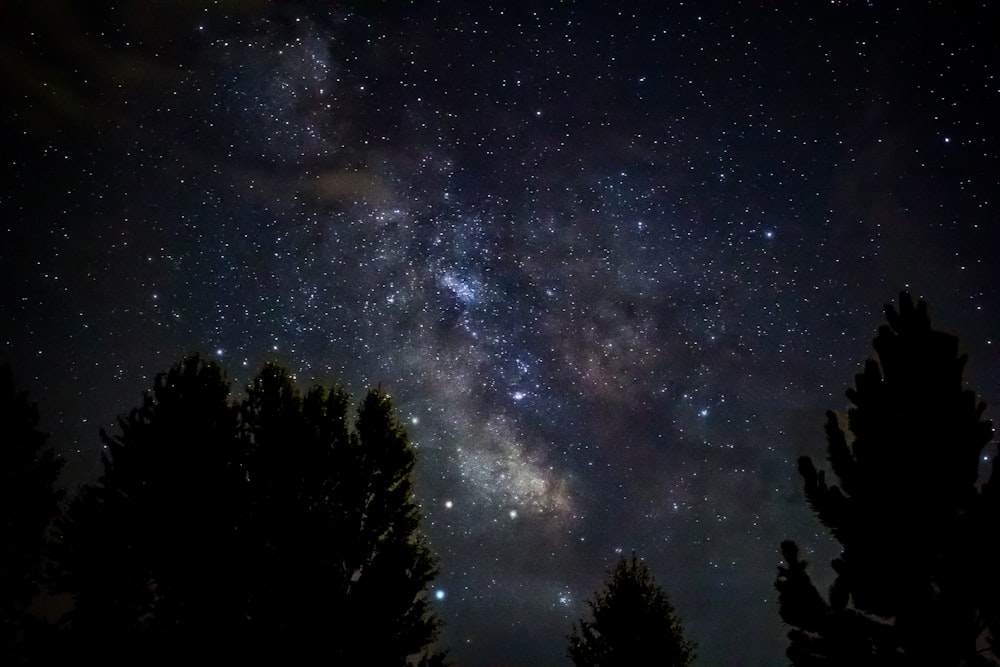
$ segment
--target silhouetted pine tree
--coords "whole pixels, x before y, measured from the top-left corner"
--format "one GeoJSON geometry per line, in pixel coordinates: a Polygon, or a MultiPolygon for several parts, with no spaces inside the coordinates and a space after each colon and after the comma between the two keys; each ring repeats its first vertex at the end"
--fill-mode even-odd
{"type": "Polygon", "coordinates": [[[368,392],[359,406],[353,434],[339,461],[346,474],[341,476],[344,492],[347,526],[344,535],[357,539],[341,564],[343,591],[348,612],[347,632],[365,637],[359,645],[348,645],[343,655],[348,663],[401,664],[400,658],[419,652],[436,637],[439,622],[431,612],[427,593],[429,585],[437,573],[436,560],[419,530],[421,515],[412,493],[412,474],[416,459],[407,435],[395,415],[389,396],[379,388],[368,392]],[[366,628],[385,628],[385,634],[366,632],[366,628]]]}
{"type": "Polygon", "coordinates": [[[682,624],[666,594],[655,581],[647,566],[633,554],[630,562],[622,557],[606,579],[604,589],[587,602],[592,614],[591,620],[583,619],[573,626],[567,653],[577,667],[621,667],[637,665],[661,665],[665,667],[683,667],[691,664],[695,656],[695,644],[685,637],[682,624]]]}
{"type": "Polygon", "coordinates": [[[119,419],[119,432],[112,435],[102,430],[104,472],[97,484],[84,487],[71,504],[65,524],[61,558],[63,587],[74,596],[74,607],[67,620],[73,651],[112,662],[165,662],[235,637],[246,615],[244,570],[239,528],[246,483],[241,463],[239,413],[229,402],[230,385],[219,365],[192,355],[156,377],[152,391],[145,394],[142,405],[119,419]]]}
{"type": "Polygon", "coordinates": [[[15,664],[29,659],[26,643],[44,624],[29,612],[29,606],[39,592],[44,579],[48,529],[57,512],[62,493],[56,484],[62,463],[46,445],[47,435],[38,430],[38,407],[29,401],[25,392],[16,392],[10,365],[0,365],[0,528],[0,664],[15,664]]]}
{"type": "Polygon", "coordinates": [[[295,652],[306,657],[321,652],[335,664],[404,665],[409,657],[424,652],[437,636],[438,622],[428,606],[427,587],[437,572],[435,558],[419,534],[420,513],[412,495],[411,480],[415,457],[407,436],[396,419],[388,396],[379,390],[369,391],[352,422],[349,413],[349,396],[342,390],[328,391],[317,385],[301,396],[285,369],[267,365],[251,384],[243,411],[250,443],[248,472],[251,496],[249,529],[257,535],[252,553],[258,575],[252,588],[252,612],[255,627],[281,641],[270,647],[285,650],[292,638],[295,652]]]}
{"type": "Polygon", "coordinates": [[[248,490],[243,534],[248,546],[244,553],[249,565],[250,587],[249,612],[258,645],[279,644],[287,637],[292,645],[301,646],[331,621],[330,588],[339,578],[336,555],[345,539],[342,528],[333,521],[341,506],[333,480],[340,472],[333,457],[349,438],[348,407],[350,398],[340,390],[328,393],[318,386],[310,391],[305,400],[287,371],[276,365],[266,365],[251,382],[241,409],[245,426],[248,490]]]}
{"type": "Polygon", "coordinates": [[[997,619],[996,530],[998,525],[997,474],[980,491],[978,470],[983,450],[992,438],[992,425],[983,418],[985,407],[962,383],[966,357],[958,353],[958,338],[932,329],[924,301],[915,304],[907,293],[900,295],[899,309],[886,305],[887,325],[882,325],[873,343],[879,359],[868,361],[847,395],[852,404],[845,423],[831,411],[827,415],[828,460],[840,486],[832,486],[807,456],[798,460],[807,500],[821,522],[842,546],[841,555],[832,562],[836,577],[826,600],[816,590],[793,541],[781,544],[785,561],[776,580],[782,618],[790,626],[788,656],[795,666],[828,665],[963,665],[994,664],[996,656],[989,648],[989,636],[997,619]]]}

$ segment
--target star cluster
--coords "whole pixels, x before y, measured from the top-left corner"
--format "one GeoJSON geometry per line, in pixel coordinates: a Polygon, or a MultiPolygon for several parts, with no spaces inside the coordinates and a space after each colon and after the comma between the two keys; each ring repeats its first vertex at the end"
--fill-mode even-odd
{"type": "Polygon", "coordinates": [[[959,334],[971,357],[969,381],[991,406],[998,403],[997,195],[1000,190],[998,47],[987,29],[987,4],[791,3],[609,3],[604,9],[581,3],[161,3],[133,1],[98,10],[60,1],[56,12],[4,6],[4,142],[0,260],[0,352],[39,404],[73,485],[99,473],[98,429],[134,404],[155,375],[190,350],[218,356],[238,389],[266,359],[286,364],[301,382],[343,383],[356,394],[379,382],[390,392],[419,451],[417,492],[441,567],[432,598],[446,625],[442,641],[458,664],[560,664],[566,635],[620,553],[644,556],[677,608],[705,664],[775,664],[785,644],[773,587],[781,539],[794,536],[822,565],[831,547],[805,505],[793,463],[800,453],[822,456],[823,411],[845,407],[842,391],[868,355],[881,306],[905,288],[928,300],[936,323],[959,334]]]}

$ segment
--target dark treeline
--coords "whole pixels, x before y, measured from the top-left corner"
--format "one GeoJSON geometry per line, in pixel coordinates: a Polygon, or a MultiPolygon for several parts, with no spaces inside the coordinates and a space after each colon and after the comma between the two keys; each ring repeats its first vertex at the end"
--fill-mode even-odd
{"type": "MultiPolygon", "coordinates": [[[[427,597],[438,563],[422,534],[411,482],[416,455],[386,393],[374,388],[354,407],[343,389],[314,386],[302,393],[285,369],[266,364],[251,382],[242,401],[232,399],[226,374],[214,363],[192,355],[158,376],[138,407],[119,418],[117,430],[99,434],[105,446],[102,477],[66,499],[56,483],[61,465],[38,429],[39,411],[14,384],[9,367],[0,367],[0,512],[4,534],[0,540],[0,658],[3,664],[49,664],[69,658],[115,664],[172,664],[188,659],[305,661],[315,655],[334,665],[442,665],[447,656],[435,646],[440,625],[427,597]],[[32,605],[40,595],[68,597],[68,612],[45,621],[32,605]]],[[[834,486],[807,456],[798,460],[807,502],[843,549],[832,563],[834,582],[825,597],[815,588],[796,543],[784,541],[776,585],[781,619],[789,626],[787,657],[795,667],[947,665],[970,667],[1000,664],[994,640],[999,630],[1000,480],[994,458],[989,476],[981,480],[981,461],[994,433],[982,403],[964,385],[958,338],[932,328],[926,305],[903,293],[874,340],[876,358],[869,360],[846,395],[852,404],[845,416],[827,413],[827,459],[838,483],[834,486]]],[[[695,661],[695,644],[687,637],[678,614],[644,562],[621,557],[566,638],[568,658],[577,666],[655,664],[686,667],[695,661]]]]}
{"type": "Polygon", "coordinates": [[[25,392],[16,390],[10,366],[0,364],[0,489],[0,525],[4,533],[0,536],[0,663],[8,664],[20,659],[30,640],[41,639],[48,629],[47,625],[32,612],[31,604],[42,591],[42,583],[48,580],[46,553],[49,545],[48,530],[53,519],[57,515],[62,493],[56,485],[62,464],[46,446],[46,436],[38,430],[39,416],[37,407],[29,401],[25,392]]]}
{"type": "Polygon", "coordinates": [[[342,390],[315,386],[302,394],[284,368],[268,364],[253,379],[242,402],[231,401],[229,382],[217,364],[192,355],[158,376],[139,406],[120,418],[116,432],[103,432],[103,474],[96,483],[83,486],[58,514],[57,463],[37,429],[37,412],[23,395],[14,392],[8,368],[2,376],[5,425],[3,499],[4,525],[3,662],[44,665],[68,658],[114,664],[177,664],[196,656],[229,662],[273,658],[296,663],[318,655],[333,664],[441,664],[444,656],[432,649],[440,625],[428,602],[428,586],[437,572],[436,559],[419,531],[421,517],[411,489],[415,454],[386,394],[378,388],[368,392],[352,415],[350,396],[342,390]],[[29,606],[41,583],[72,600],[71,608],[52,626],[32,616],[29,606]]]}

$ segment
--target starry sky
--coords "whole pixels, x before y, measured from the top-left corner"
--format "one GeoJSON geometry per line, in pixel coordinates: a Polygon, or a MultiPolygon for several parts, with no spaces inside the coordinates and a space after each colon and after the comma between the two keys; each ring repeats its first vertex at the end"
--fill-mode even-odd
{"type": "Polygon", "coordinates": [[[239,392],[263,361],[281,361],[303,384],[340,382],[357,396],[379,382],[391,395],[418,449],[417,493],[441,568],[434,590],[445,645],[458,665],[565,665],[566,636],[621,553],[643,557],[676,606],[704,665],[784,665],[784,634],[773,586],[782,538],[796,538],[823,577],[834,548],[805,505],[794,461],[803,452],[822,460],[824,410],[847,408],[844,391],[869,355],[883,306],[905,289],[928,301],[935,325],[958,334],[970,358],[966,379],[990,407],[1000,405],[1000,220],[1000,70],[990,2],[399,2],[127,0],[99,4],[51,0],[0,3],[0,138],[0,355],[40,407],[50,442],[66,459],[65,484],[93,481],[100,472],[99,429],[136,404],[155,376],[191,350],[219,359],[239,392]]]}

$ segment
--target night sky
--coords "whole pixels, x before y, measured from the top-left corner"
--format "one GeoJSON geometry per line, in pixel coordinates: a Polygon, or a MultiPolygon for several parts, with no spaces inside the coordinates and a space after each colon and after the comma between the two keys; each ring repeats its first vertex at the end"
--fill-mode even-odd
{"type": "MultiPolygon", "coordinates": [[[[458,665],[565,665],[566,636],[620,554],[642,556],[674,603],[705,665],[784,665],[784,634],[773,586],[782,538],[799,540],[825,586],[833,546],[806,507],[794,461],[801,453],[824,459],[824,410],[846,410],[845,390],[868,356],[885,305],[905,289],[928,301],[934,325],[957,334],[970,357],[966,378],[996,420],[1000,403],[1000,147],[1000,46],[990,2],[489,2],[31,1],[0,3],[0,166],[0,360],[12,362],[16,383],[38,402],[50,442],[66,458],[65,485],[95,480],[101,469],[99,431],[137,403],[156,375],[192,350],[219,359],[239,392],[264,361],[287,364],[301,384],[343,384],[357,397],[379,382],[391,395],[418,449],[417,493],[440,565],[435,606],[446,625],[441,641],[458,665]]],[[[199,454],[178,443],[177,455],[197,464],[199,454]]]]}

